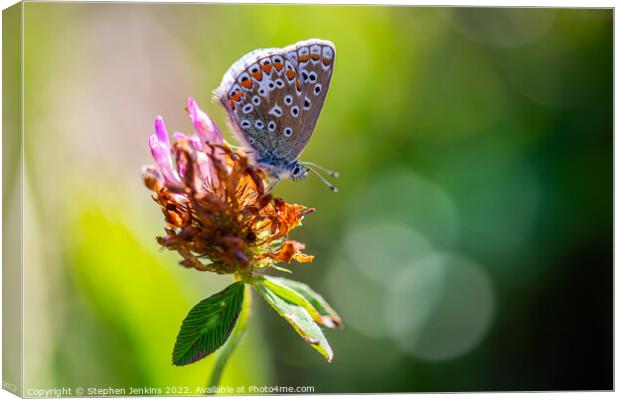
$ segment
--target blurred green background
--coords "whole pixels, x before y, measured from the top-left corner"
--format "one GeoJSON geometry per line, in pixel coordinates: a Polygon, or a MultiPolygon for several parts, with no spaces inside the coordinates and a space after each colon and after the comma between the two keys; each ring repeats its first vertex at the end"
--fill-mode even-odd
{"type": "Polygon", "coordinates": [[[333,364],[327,364],[260,300],[254,301],[249,334],[224,374],[224,384],[312,385],[317,393],[487,390],[612,389],[612,116],[612,10],[431,8],[380,7],[25,3],[25,388],[80,387],[202,386],[207,380],[212,358],[179,369],[171,366],[171,351],[181,319],[193,304],[224,286],[231,279],[181,268],[177,254],[160,251],[153,237],[163,233],[163,217],[140,180],[141,165],[152,162],[146,143],[156,114],[162,114],[170,131],[192,132],[183,108],[190,95],[224,128],[225,112],[210,96],[231,63],[253,48],[283,46],[315,36],[335,42],[337,59],[332,85],[322,115],[303,158],[342,172],[335,195],[312,176],[300,183],[284,182],[275,189],[278,196],[319,209],[293,234],[316,258],[314,264],[294,266],[296,279],[312,284],[343,315],[345,329],[325,332],[336,353],[333,364]]]}

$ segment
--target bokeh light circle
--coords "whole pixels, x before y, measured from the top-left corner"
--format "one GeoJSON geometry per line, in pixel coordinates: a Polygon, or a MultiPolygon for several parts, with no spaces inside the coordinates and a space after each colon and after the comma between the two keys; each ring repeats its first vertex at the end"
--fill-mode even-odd
{"type": "Polygon", "coordinates": [[[352,225],[344,236],[344,248],[349,258],[358,269],[368,278],[382,285],[390,281],[385,277],[397,272],[409,263],[413,259],[426,256],[433,251],[433,247],[427,239],[412,229],[402,224],[386,222],[385,223],[352,225]]]}
{"type": "Polygon", "coordinates": [[[355,266],[346,260],[338,258],[331,262],[326,282],[330,292],[330,303],[337,309],[347,326],[365,336],[373,338],[382,338],[388,335],[384,320],[380,316],[383,312],[384,303],[387,292],[386,287],[363,276],[355,266]]]}
{"type": "Polygon", "coordinates": [[[413,262],[409,267],[393,277],[392,289],[388,290],[385,312],[386,324],[389,333],[404,351],[418,358],[431,361],[440,361],[452,359],[462,355],[473,349],[483,338],[491,325],[496,305],[492,283],[482,267],[471,260],[458,255],[443,253],[413,262]]]}
{"type": "Polygon", "coordinates": [[[350,219],[353,225],[362,220],[364,224],[394,222],[410,227],[426,238],[435,245],[449,247],[456,242],[458,237],[459,219],[455,204],[451,197],[436,183],[415,173],[409,168],[405,166],[391,168],[368,179],[373,183],[362,186],[352,198],[350,219]]]}

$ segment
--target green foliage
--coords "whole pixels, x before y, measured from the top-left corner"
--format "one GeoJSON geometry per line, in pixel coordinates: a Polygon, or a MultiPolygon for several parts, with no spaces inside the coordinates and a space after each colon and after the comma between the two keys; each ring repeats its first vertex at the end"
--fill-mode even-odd
{"type": "Polygon", "coordinates": [[[311,314],[319,315],[318,311],[303,296],[282,284],[279,283],[272,278],[259,277],[253,281],[253,286],[281,317],[285,319],[304,340],[325,357],[329,363],[333,357],[333,352],[320,328],[315,322],[311,314]]]}
{"type": "Polygon", "coordinates": [[[192,308],[183,322],[176,341],[173,353],[173,363],[179,366],[193,363],[211,354],[223,345],[229,337],[236,323],[242,307],[244,287],[242,282],[235,282],[220,292],[202,301],[192,308]]]}
{"type": "Polygon", "coordinates": [[[315,322],[330,328],[341,327],[342,321],[340,317],[321,295],[312,290],[308,285],[292,280],[284,278],[267,276],[262,276],[263,284],[272,290],[276,294],[290,302],[306,309],[315,322]]]}

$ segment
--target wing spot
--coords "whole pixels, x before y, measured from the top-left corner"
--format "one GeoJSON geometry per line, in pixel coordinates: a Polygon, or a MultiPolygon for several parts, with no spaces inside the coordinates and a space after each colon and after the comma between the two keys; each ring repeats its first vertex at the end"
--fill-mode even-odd
{"type": "Polygon", "coordinates": [[[276,70],[278,73],[282,70],[283,66],[283,62],[281,57],[280,56],[277,56],[273,57],[273,65],[276,70]]]}
{"type": "Polygon", "coordinates": [[[261,61],[262,69],[263,71],[269,75],[271,72],[272,68],[271,61],[269,58],[266,58],[261,61]]]}
{"type": "Polygon", "coordinates": [[[331,59],[333,58],[333,51],[331,47],[327,46],[326,46],[322,48],[323,61],[325,64],[325,59],[328,59],[331,63],[331,59]]]}
{"type": "Polygon", "coordinates": [[[307,97],[305,97],[303,106],[304,110],[306,110],[310,109],[311,105],[311,102],[309,98],[307,97]]]}
{"type": "Polygon", "coordinates": [[[290,106],[293,102],[293,97],[291,95],[287,95],[284,97],[284,101],[286,105],[290,106]]]}
{"type": "Polygon", "coordinates": [[[252,81],[251,81],[249,76],[247,73],[243,73],[239,78],[240,85],[245,89],[251,89],[253,85],[252,81]]]}
{"type": "Polygon", "coordinates": [[[277,117],[283,116],[282,115],[283,113],[282,108],[277,105],[275,105],[269,112],[269,114],[273,115],[277,117]]]}
{"type": "Polygon", "coordinates": [[[252,99],[252,103],[257,106],[260,105],[261,102],[260,97],[255,95],[252,99]]]}
{"type": "Polygon", "coordinates": [[[248,128],[252,125],[251,124],[248,120],[242,120],[241,123],[241,127],[244,128],[248,128]]]}
{"type": "Polygon", "coordinates": [[[276,127],[277,127],[275,122],[274,121],[270,121],[268,124],[268,130],[271,132],[275,131],[276,127]]]}
{"type": "Polygon", "coordinates": [[[316,64],[319,60],[321,57],[320,52],[321,54],[321,47],[318,45],[313,45],[310,50],[310,57],[312,61],[313,64],[316,64]]]}
{"type": "Polygon", "coordinates": [[[291,108],[291,115],[296,118],[299,116],[299,107],[297,106],[295,106],[291,108]]]}
{"type": "Polygon", "coordinates": [[[301,47],[298,51],[299,56],[298,58],[299,62],[307,62],[309,58],[309,51],[308,47],[301,47]]]}
{"type": "Polygon", "coordinates": [[[321,92],[322,88],[321,84],[317,83],[314,87],[313,91],[315,95],[319,95],[321,92]]]}
{"type": "Polygon", "coordinates": [[[242,109],[245,114],[249,113],[253,110],[253,106],[251,104],[247,104],[245,105],[244,105],[243,109],[242,109]]]}
{"type": "Polygon", "coordinates": [[[264,126],[264,122],[262,120],[258,119],[255,122],[255,127],[259,129],[262,129],[264,126]]]}
{"type": "Polygon", "coordinates": [[[293,131],[292,130],[290,127],[288,127],[284,129],[283,133],[286,137],[290,137],[291,136],[293,131]]]}
{"type": "Polygon", "coordinates": [[[278,88],[282,88],[284,87],[284,83],[282,79],[277,79],[275,82],[275,83],[278,88]]]}
{"type": "Polygon", "coordinates": [[[296,90],[297,96],[300,96],[302,93],[302,87],[301,83],[299,79],[297,79],[295,80],[296,90]]]}
{"type": "Polygon", "coordinates": [[[308,76],[308,80],[312,83],[315,83],[317,79],[317,75],[316,72],[312,71],[313,72],[310,72],[308,76]]]}

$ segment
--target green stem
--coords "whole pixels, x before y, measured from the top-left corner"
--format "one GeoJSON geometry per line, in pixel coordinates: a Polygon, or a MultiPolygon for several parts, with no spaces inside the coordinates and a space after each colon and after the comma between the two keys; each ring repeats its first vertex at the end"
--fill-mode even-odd
{"type": "Polygon", "coordinates": [[[217,387],[219,384],[224,370],[232,354],[244,337],[246,333],[250,310],[251,300],[251,289],[246,283],[244,286],[244,298],[242,304],[242,308],[231,336],[222,348],[218,356],[207,385],[208,388],[217,387]]]}

